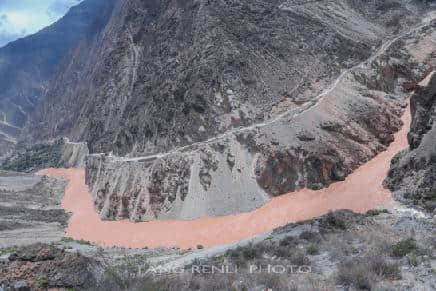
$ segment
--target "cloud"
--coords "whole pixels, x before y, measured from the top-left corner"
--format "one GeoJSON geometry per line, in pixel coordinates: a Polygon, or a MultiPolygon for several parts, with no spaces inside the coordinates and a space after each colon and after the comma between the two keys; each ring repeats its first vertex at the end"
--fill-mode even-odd
{"type": "Polygon", "coordinates": [[[67,12],[69,8],[81,2],[83,0],[0,0],[0,47],[16,39],[36,32],[58,20],[60,18],[67,12]]]}
{"type": "Polygon", "coordinates": [[[47,12],[50,16],[57,17],[60,15],[64,15],[68,10],[71,7],[81,2],[83,0],[59,0],[57,1],[53,1],[49,7],[47,11],[47,12]]]}
{"type": "Polygon", "coordinates": [[[27,30],[23,29],[19,32],[14,31],[10,30],[10,25],[9,19],[7,14],[0,14],[0,47],[10,42],[26,35],[26,31],[27,30]]]}
{"type": "Polygon", "coordinates": [[[1,47],[12,41],[16,40],[17,39],[25,36],[25,34],[18,34],[12,33],[12,34],[7,31],[3,30],[0,30],[0,47],[1,47]]]}

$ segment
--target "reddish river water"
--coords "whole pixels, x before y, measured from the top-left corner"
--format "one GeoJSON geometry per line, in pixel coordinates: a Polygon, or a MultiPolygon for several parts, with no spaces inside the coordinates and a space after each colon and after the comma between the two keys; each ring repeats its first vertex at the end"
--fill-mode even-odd
{"type": "Polygon", "coordinates": [[[78,240],[82,239],[103,245],[136,248],[166,246],[175,246],[183,248],[195,247],[200,244],[207,247],[229,243],[248,238],[257,234],[261,234],[289,223],[313,218],[324,214],[331,210],[344,209],[351,209],[357,212],[365,212],[391,200],[391,194],[389,190],[383,188],[382,184],[394,155],[407,147],[407,134],[410,127],[411,118],[409,108],[403,116],[404,127],[395,136],[395,140],[386,151],[381,153],[359,168],[344,181],[335,183],[325,189],[314,191],[306,189],[274,198],[267,204],[260,208],[251,212],[219,217],[207,217],[189,221],[171,220],[134,223],[126,220],[122,221],[101,221],[94,210],[91,196],[85,183],[84,169],[45,169],[40,174],[67,179],[68,183],[63,201],[63,206],[66,211],[72,213],[65,235],[78,240]]]}

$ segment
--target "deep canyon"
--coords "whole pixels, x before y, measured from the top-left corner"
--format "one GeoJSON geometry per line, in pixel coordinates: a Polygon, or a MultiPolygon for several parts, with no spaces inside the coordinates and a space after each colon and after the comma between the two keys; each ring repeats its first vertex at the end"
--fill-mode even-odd
{"type": "Polygon", "coordinates": [[[436,243],[436,3],[432,0],[391,0],[383,1],[343,0],[83,0],[69,10],[64,17],[35,34],[16,40],[0,49],[0,290],[48,290],[55,288],[81,290],[311,290],[435,290],[436,243]],[[171,272],[157,275],[142,272],[146,268],[191,268],[211,265],[237,266],[240,271],[230,274],[171,272]],[[303,267],[311,272],[275,274],[251,271],[253,267],[267,264],[303,267]]]}

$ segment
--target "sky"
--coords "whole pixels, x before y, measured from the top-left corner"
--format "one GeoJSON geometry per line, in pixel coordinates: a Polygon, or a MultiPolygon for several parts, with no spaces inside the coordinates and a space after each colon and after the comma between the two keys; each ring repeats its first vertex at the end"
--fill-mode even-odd
{"type": "Polygon", "coordinates": [[[51,24],[63,16],[67,12],[69,8],[81,2],[83,0],[0,0],[0,47],[2,47],[9,42],[25,36],[34,33],[51,24]]]}

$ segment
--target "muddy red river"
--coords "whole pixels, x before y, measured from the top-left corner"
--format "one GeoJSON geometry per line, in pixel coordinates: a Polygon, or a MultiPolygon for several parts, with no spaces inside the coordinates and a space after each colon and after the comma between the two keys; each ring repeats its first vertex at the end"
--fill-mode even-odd
{"type": "Polygon", "coordinates": [[[267,204],[260,208],[251,212],[219,217],[207,217],[190,221],[170,220],[135,223],[126,220],[122,221],[101,221],[94,210],[91,196],[85,182],[84,169],[45,169],[40,174],[67,179],[68,183],[63,201],[63,206],[66,211],[72,213],[66,233],[67,236],[78,240],[82,239],[106,246],[115,246],[136,248],[166,246],[175,246],[183,248],[195,247],[200,244],[207,247],[229,243],[248,238],[255,235],[264,233],[288,223],[309,219],[322,215],[331,210],[344,209],[350,209],[359,212],[365,212],[391,200],[391,194],[389,190],[383,188],[382,184],[390,165],[391,160],[395,154],[407,147],[407,134],[410,127],[410,111],[408,108],[403,117],[404,126],[395,136],[395,140],[386,151],[381,153],[373,159],[359,168],[344,181],[335,183],[329,187],[322,190],[316,191],[306,189],[274,198],[267,204]]]}

